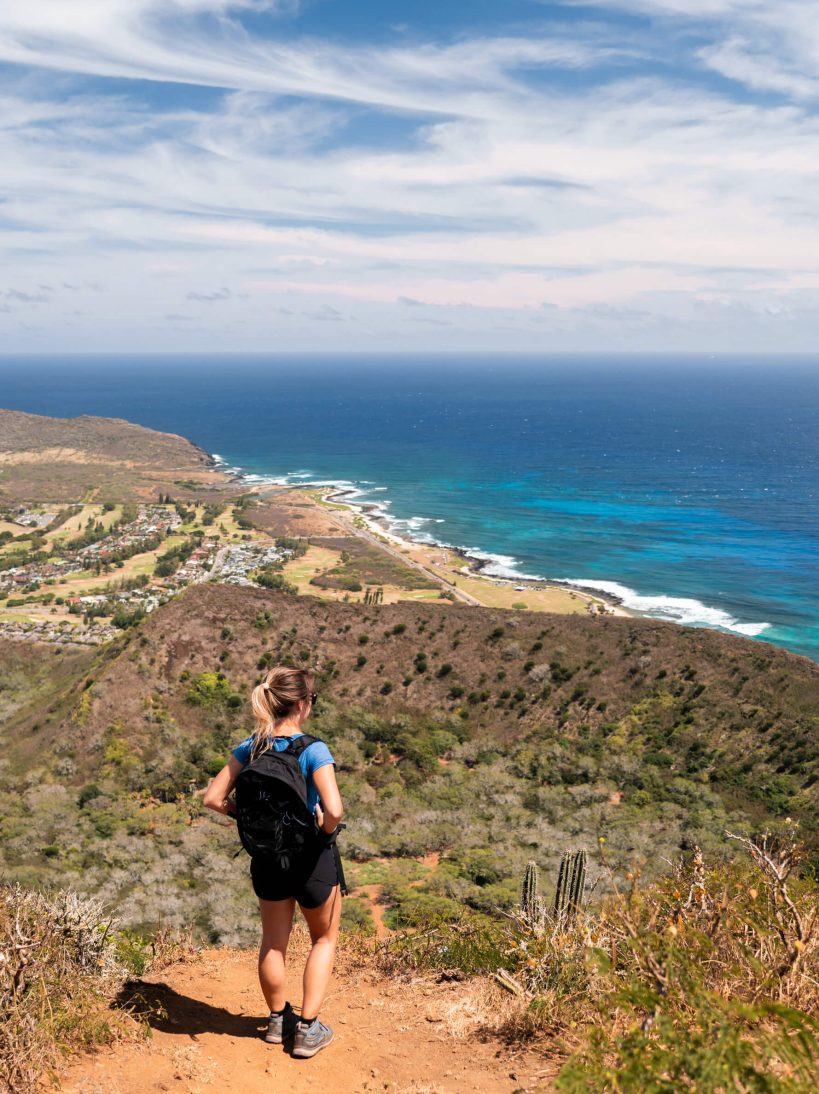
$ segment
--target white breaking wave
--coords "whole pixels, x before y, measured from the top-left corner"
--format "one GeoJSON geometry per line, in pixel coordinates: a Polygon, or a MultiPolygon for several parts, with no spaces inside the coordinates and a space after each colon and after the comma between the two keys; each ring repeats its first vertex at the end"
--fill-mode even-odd
{"type": "Polygon", "coordinates": [[[584,589],[592,589],[617,598],[625,607],[648,616],[671,621],[684,625],[713,627],[752,637],[760,635],[773,625],[767,622],[741,622],[722,609],[709,606],[693,598],[641,594],[618,582],[595,579],[553,578],[522,572],[515,557],[448,543],[421,530],[428,523],[445,523],[445,519],[420,517],[398,518],[390,514],[391,499],[374,500],[368,495],[387,491],[388,487],[374,484],[368,480],[310,480],[311,472],[304,470],[269,476],[245,473],[238,467],[228,467],[223,457],[212,452],[212,457],[218,465],[240,475],[249,483],[269,485],[292,485],[334,488],[349,507],[382,524],[383,533],[398,543],[403,542],[402,535],[414,540],[460,551],[467,557],[483,563],[481,570],[485,575],[513,581],[544,581],[555,580],[584,589]]]}
{"type": "Polygon", "coordinates": [[[220,455],[216,453],[211,453],[210,455],[215,466],[223,471],[244,477],[244,475],[241,468],[229,465],[225,459],[220,455]]]}
{"type": "Polygon", "coordinates": [[[769,622],[743,623],[722,609],[709,606],[693,598],[675,597],[660,595],[641,595],[634,590],[617,582],[596,579],[566,578],[568,584],[588,589],[593,589],[618,598],[625,607],[661,619],[668,619],[681,624],[715,627],[752,637],[759,635],[771,626],[769,622]]]}
{"type": "Polygon", "coordinates": [[[519,563],[516,557],[486,552],[471,548],[460,548],[466,556],[477,560],[483,563],[482,573],[492,576],[517,580],[541,581],[546,579],[539,575],[527,574],[518,570],[519,563]]]}

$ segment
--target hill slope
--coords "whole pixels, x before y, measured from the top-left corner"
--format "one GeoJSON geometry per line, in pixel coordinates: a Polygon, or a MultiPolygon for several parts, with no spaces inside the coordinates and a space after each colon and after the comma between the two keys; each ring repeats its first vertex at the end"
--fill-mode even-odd
{"type": "MultiPolygon", "coordinates": [[[[6,815],[0,851],[8,875],[29,884],[52,879],[110,899],[132,925],[192,923],[203,938],[235,945],[253,938],[255,911],[231,824],[202,813],[199,795],[248,728],[248,691],[267,665],[283,661],[314,666],[321,699],[310,729],[326,738],[334,751],[350,823],[343,842],[359,892],[385,904],[388,926],[412,922],[427,911],[501,907],[515,898],[524,863],[534,857],[550,870],[566,847],[594,848],[600,836],[621,863],[644,857],[649,871],[660,871],[684,849],[698,843],[711,855],[723,853],[725,828],[745,829],[800,816],[808,840],[816,837],[819,665],[761,643],[649,621],[572,618],[447,605],[404,603],[370,608],[252,589],[205,585],[191,588],[82,665],[39,712],[29,705],[10,718],[5,738],[7,773],[0,785],[0,808],[6,815]]],[[[368,900],[348,901],[348,917],[368,919],[368,900]]]]}
{"type": "Polygon", "coordinates": [[[227,478],[214,471],[212,459],[193,443],[177,435],[158,432],[120,419],[83,416],[72,419],[58,419],[0,408],[0,502],[74,502],[84,500],[91,491],[100,500],[123,500],[138,497],[154,497],[161,486],[179,491],[173,485],[181,480],[193,479],[214,485],[227,478]]]}

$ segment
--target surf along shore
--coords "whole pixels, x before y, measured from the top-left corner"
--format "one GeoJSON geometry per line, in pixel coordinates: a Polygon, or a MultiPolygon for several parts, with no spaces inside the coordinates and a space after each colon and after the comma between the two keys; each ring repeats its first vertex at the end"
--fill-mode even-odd
{"type": "Polygon", "coordinates": [[[236,470],[236,479],[245,483],[247,492],[265,500],[286,492],[310,502],[325,514],[330,514],[347,533],[358,537],[424,574],[450,594],[451,599],[475,605],[507,609],[546,611],[562,614],[583,614],[633,616],[617,600],[594,591],[525,576],[505,577],[487,571],[490,560],[471,550],[397,534],[390,526],[382,506],[374,502],[354,500],[359,493],[354,487],[338,483],[260,483],[236,470]]]}
{"type": "Polygon", "coordinates": [[[348,601],[452,601],[498,609],[573,614],[628,614],[606,595],[512,574],[493,573],[493,565],[515,561],[484,556],[476,549],[449,546],[412,533],[415,523],[390,521],[386,505],[370,502],[349,482],[296,482],[253,475],[177,435],[160,433],[123,420],[102,418],[56,419],[0,410],[4,428],[0,448],[5,468],[0,496],[0,632],[9,639],[98,644],[114,637],[118,627],[151,611],[190,584],[211,580],[253,584],[280,539],[307,545],[279,556],[281,579],[301,594],[348,601]]]}

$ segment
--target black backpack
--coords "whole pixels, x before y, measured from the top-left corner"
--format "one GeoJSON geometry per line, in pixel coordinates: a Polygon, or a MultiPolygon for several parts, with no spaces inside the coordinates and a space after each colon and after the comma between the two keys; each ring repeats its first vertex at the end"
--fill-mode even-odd
{"type": "Polygon", "coordinates": [[[315,817],[308,809],[306,781],[299,764],[300,753],[319,739],[306,734],[295,738],[281,751],[271,748],[249,761],[238,775],[235,785],[236,817],[239,835],[244,849],[253,857],[262,857],[284,871],[300,860],[321,849],[322,841],[315,817]]]}

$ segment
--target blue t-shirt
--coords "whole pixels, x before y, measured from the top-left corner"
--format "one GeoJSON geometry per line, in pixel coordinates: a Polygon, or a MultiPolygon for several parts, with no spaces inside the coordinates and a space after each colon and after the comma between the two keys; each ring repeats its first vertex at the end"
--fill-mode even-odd
{"type": "MultiPolygon", "coordinates": [[[[320,797],[313,780],[313,773],[320,768],[328,764],[334,764],[334,760],[328,746],[322,741],[315,741],[304,749],[298,757],[300,767],[306,781],[307,789],[307,802],[308,808],[312,814],[320,797]]],[[[249,736],[233,749],[232,754],[243,765],[247,763],[250,758],[253,741],[253,737],[249,736]]],[[[290,742],[303,734],[296,734],[290,737],[277,736],[273,738],[273,746],[278,752],[286,749],[290,742]]]]}

